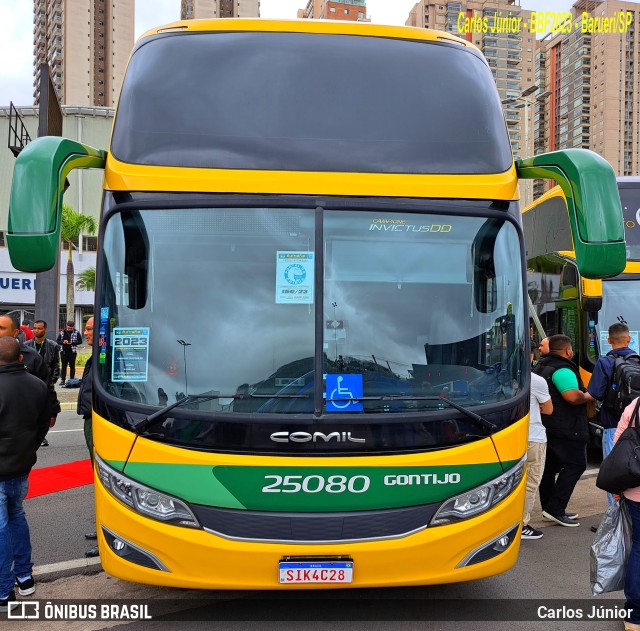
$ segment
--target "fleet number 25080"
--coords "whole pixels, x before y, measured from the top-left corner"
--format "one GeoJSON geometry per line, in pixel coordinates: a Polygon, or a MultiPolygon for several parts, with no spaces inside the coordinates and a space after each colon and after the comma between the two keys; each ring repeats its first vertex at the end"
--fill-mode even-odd
{"type": "MultiPolygon", "coordinates": [[[[369,477],[365,475],[356,475],[352,476],[336,475],[325,476],[314,474],[306,476],[298,475],[274,475],[264,475],[265,482],[272,480],[271,484],[266,484],[262,489],[262,493],[318,493],[323,492],[336,494],[347,492],[356,494],[366,492],[370,487],[371,482],[369,477]]],[[[382,484],[386,486],[443,485],[461,484],[461,474],[456,472],[448,473],[391,474],[383,475],[382,484]]]]}
{"type": "Polygon", "coordinates": [[[262,488],[262,493],[319,493],[323,491],[336,494],[345,492],[354,493],[364,493],[369,489],[370,483],[369,477],[364,475],[357,475],[350,477],[341,475],[323,476],[314,474],[306,476],[296,475],[281,476],[277,475],[265,475],[265,481],[274,480],[262,488]]]}

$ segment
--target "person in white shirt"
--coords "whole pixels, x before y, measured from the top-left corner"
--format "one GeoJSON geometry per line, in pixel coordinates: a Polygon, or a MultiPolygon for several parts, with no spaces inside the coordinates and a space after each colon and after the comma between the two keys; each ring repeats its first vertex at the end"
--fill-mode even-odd
{"type": "Polygon", "coordinates": [[[541,419],[541,413],[547,415],[553,413],[553,405],[549,392],[548,385],[545,379],[536,374],[531,373],[530,402],[530,413],[527,458],[527,469],[526,492],[522,534],[522,539],[540,539],[543,535],[542,531],[532,528],[529,523],[539,484],[544,468],[546,453],[546,431],[541,419]]]}

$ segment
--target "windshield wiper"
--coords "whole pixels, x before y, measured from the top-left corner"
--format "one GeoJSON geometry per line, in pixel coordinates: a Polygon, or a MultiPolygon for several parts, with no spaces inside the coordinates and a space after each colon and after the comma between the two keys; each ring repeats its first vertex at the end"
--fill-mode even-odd
{"type": "Polygon", "coordinates": [[[448,404],[481,426],[492,432],[498,431],[498,427],[494,424],[481,416],[466,408],[444,397],[434,397],[448,404]]]}
{"type": "Polygon", "coordinates": [[[238,400],[257,398],[264,398],[268,399],[279,398],[308,398],[310,395],[278,394],[263,394],[236,393],[232,394],[187,395],[151,414],[139,421],[132,423],[132,430],[139,435],[158,420],[163,418],[169,412],[175,408],[191,402],[202,401],[207,401],[215,399],[231,399],[238,400]]]}
{"type": "Polygon", "coordinates": [[[399,401],[403,400],[416,401],[425,401],[430,400],[437,401],[441,401],[449,405],[462,413],[477,424],[492,432],[499,430],[497,426],[491,422],[472,411],[454,402],[447,398],[440,396],[386,395],[376,396],[350,397],[340,399],[336,398],[326,400],[328,401],[338,401],[343,402],[348,400],[353,401],[399,401]]]}

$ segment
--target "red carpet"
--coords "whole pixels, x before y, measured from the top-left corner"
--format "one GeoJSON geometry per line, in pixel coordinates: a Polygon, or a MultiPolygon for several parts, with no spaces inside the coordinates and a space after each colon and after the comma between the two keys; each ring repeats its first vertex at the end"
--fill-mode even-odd
{"type": "Polygon", "coordinates": [[[26,499],[60,491],[66,490],[93,483],[93,472],[90,460],[86,459],[59,465],[35,469],[32,470],[29,476],[29,489],[26,499]]]}

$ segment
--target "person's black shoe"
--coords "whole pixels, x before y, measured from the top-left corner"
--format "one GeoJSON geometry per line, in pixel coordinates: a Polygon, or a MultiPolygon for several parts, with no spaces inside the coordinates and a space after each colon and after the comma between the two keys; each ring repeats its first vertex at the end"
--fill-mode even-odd
{"type": "Polygon", "coordinates": [[[85,557],[90,558],[99,556],[99,550],[97,546],[91,548],[85,552],[85,557]]]}
{"type": "Polygon", "coordinates": [[[66,380],[61,380],[60,382],[60,386],[63,387],[64,387],[66,382],[64,381],[66,380]]]}
{"type": "Polygon", "coordinates": [[[565,515],[554,515],[543,510],[542,515],[543,519],[548,521],[552,521],[559,525],[569,527],[577,527],[581,524],[575,520],[571,519],[565,515]]]}
{"type": "Polygon", "coordinates": [[[15,583],[18,588],[18,591],[21,596],[28,596],[33,594],[36,590],[35,582],[32,575],[30,575],[22,580],[16,578],[15,583]]]}
{"type": "Polygon", "coordinates": [[[597,533],[598,529],[598,527],[594,525],[595,526],[591,526],[590,530],[592,531],[590,532],[597,533]]]}
{"type": "Polygon", "coordinates": [[[97,532],[88,532],[84,534],[86,540],[96,540],[97,538],[97,532]]]}
{"type": "Polygon", "coordinates": [[[0,612],[7,612],[13,609],[18,606],[18,602],[16,600],[15,592],[13,589],[6,598],[0,598],[0,612]]]}
{"type": "Polygon", "coordinates": [[[45,438],[44,438],[41,444],[41,446],[49,446],[49,443],[47,439],[45,438]]]}

